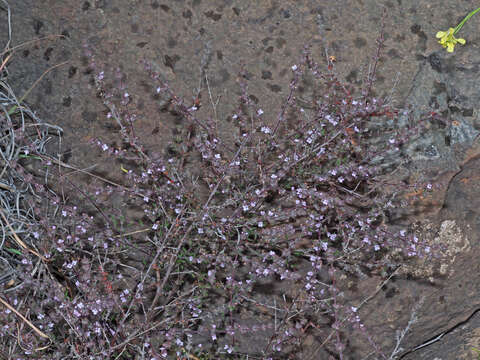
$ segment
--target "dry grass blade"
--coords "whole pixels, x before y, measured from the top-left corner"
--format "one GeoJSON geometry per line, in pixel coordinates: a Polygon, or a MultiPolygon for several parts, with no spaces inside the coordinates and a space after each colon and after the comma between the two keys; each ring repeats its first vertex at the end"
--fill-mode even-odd
{"type": "Polygon", "coordinates": [[[15,191],[13,189],[13,188],[5,184],[0,182],[0,188],[11,192],[15,191]]]}
{"type": "Polygon", "coordinates": [[[8,62],[12,55],[11,54],[7,56],[3,61],[0,67],[0,72],[2,71],[6,64],[8,62]]]}
{"type": "Polygon", "coordinates": [[[48,35],[48,36],[37,38],[39,39],[30,40],[10,48],[5,49],[4,51],[0,53],[0,56],[4,55],[10,52],[14,52],[19,49],[28,45],[45,40],[52,40],[56,38],[67,38],[63,35],[48,35]]]}
{"type": "MultiPolygon", "coordinates": [[[[51,339],[49,337],[34,325],[27,319],[14,308],[4,300],[0,297],[0,302],[11,311],[13,312],[19,317],[30,327],[40,336],[47,339],[51,339]]],[[[41,348],[39,349],[43,349],[45,348],[41,348]]]]}
{"type": "Polygon", "coordinates": [[[47,262],[50,261],[34,250],[30,249],[20,238],[12,227],[10,223],[6,217],[2,209],[0,209],[0,216],[2,217],[10,231],[11,231],[12,235],[17,243],[19,245],[26,250],[31,253],[42,259],[42,260],[47,262]]]}
{"type": "MultiPolygon", "coordinates": [[[[54,158],[41,155],[38,155],[43,158],[42,159],[46,161],[50,161],[55,164],[74,171],[79,172],[97,179],[101,181],[114,186],[125,190],[129,190],[129,189],[122,185],[114,182],[105,178],[92,173],[82,169],[79,169],[54,158]]],[[[142,195],[137,195],[140,196],[144,196],[142,195]]]]}
{"type": "MultiPolygon", "coordinates": [[[[56,68],[66,64],[69,62],[67,61],[60,63],[51,67],[44,72],[34,83],[25,93],[19,100],[20,104],[28,95],[31,91],[41,80],[47,73],[56,68]]],[[[18,108],[19,105],[15,105],[8,111],[8,115],[12,115],[18,108]]]]}

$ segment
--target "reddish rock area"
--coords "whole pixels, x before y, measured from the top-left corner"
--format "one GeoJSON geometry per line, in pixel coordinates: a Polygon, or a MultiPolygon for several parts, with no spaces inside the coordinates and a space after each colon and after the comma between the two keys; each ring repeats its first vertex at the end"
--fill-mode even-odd
{"type": "MultiPolygon", "coordinates": [[[[287,94],[291,66],[298,62],[303,46],[309,43],[316,57],[334,56],[336,69],[342,78],[359,86],[374,52],[383,9],[376,0],[351,0],[322,2],[310,0],[264,1],[185,0],[179,1],[143,0],[36,1],[11,1],[13,32],[12,46],[21,46],[16,50],[9,69],[12,85],[21,95],[50,67],[64,63],[47,74],[32,91],[26,101],[47,121],[65,129],[64,152],[69,154],[69,162],[78,167],[99,164],[99,170],[114,180],[120,177],[119,165],[88,151],[88,139],[99,136],[115,143],[116,137],[92,81],[92,70],[85,55],[85,44],[93,53],[96,61],[112,84],[117,67],[127,76],[121,80],[138,103],[139,134],[152,149],[163,153],[165,140],[178,124],[171,114],[162,112],[152,84],[139,61],[148,60],[179,95],[193,100],[201,91],[205,105],[201,108],[204,114],[217,117],[224,132],[229,132],[225,121],[234,106],[240,92],[235,78],[242,68],[250,75],[249,90],[267,114],[275,114],[287,94]]],[[[411,196],[415,210],[400,219],[400,223],[414,225],[419,233],[433,243],[445,245],[444,257],[438,262],[405,264],[386,283],[384,278],[374,276],[357,284],[358,292],[347,295],[359,301],[369,298],[359,312],[372,337],[382,349],[395,349],[397,332],[409,328],[400,344],[397,359],[477,359],[479,354],[472,348],[480,348],[480,280],[479,244],[480,222],[480,167],[478,135],[478,40],[475,30],[478,19],[474,18],[462,29],[467,46],[458,45],[453,54],[447,54],[437,43],[434,33],[456,25],[471,9],[466,2],[439,0],[434,3],[427,0],[390,0],[384,2],[388,13],[385,29],[385,46],[382,53],[375,91],[378,96],[389,96],[396,105],[411,105],[416,116],[433,109],[441,117],[410,149],[412,178],[438,185],[430,195],[411,196]]],[[[349,339],[354,352],[347,359],[372,359],[368,342],[363,339],[349,339]]],[[[328,359],[316,338],[304,339],[308,349],[302,359],[328,359]]],[[[6,24],[2,21],[0,35],[6,42],[6,24]]],[[[306,102],[312,97],[307,87],[304,92],[306,102]]]]}

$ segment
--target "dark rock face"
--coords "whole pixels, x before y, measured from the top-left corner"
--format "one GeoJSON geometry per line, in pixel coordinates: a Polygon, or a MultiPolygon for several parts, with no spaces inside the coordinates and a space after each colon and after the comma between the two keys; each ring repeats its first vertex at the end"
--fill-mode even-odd
{"type": "MultiPolygon", "coordinates": [[[[94,49],[97,61],[107,65],[106,71],[112,74],[118,66],[126,74],[129,92],[142,99],[137,134],[144,138],[152,151],[160,151],[169,131],[158,132],[158,127],[175,120],[153,94],[152,87],[141,86],[149,79],[137,61],[144,58],[152,62],[160,74],[180,94],[188,98],[206,74],[214,94],[224,94],[217,110],[225,120],[237,104],[226,99],[238,96],[238,88],[235,81],[242,64],[250,75],[250,90],[267,114],[276,114],[288,90],[290,67],[297,62],[304,44],[309,44],[320,62],[326,51],[337,58],[335,66],[339,75],[358,86],[368,69],[366,64],[373,53],[382,11],[377,0],[343,0],[320,6],[313,0],[257,1],[164,1],[130,1],[26,0],[11,2],[14,28],[15,45],[46,35],[63,34],[63,39],[42,40],[22,50],[9,68],[16,93],[22,94],[51,66],[63,61],[70,63],[53,71],[34,89],[27,100],[43,119],[65,128],[66,144],[73,149],[71,162],[86,167],[97,161],[88,151],[87,140],[94,136],[102,136],[113,141],[115,134],[105,120],[105,109],[95,96],[92,70],[83,56],[83,44],[87,43],[94,49]]],[[[471,346],[478,346],[480,276],[478,239],[480,231],[478,194],[480,189],[480,145],[476,139],[480,131],[478,78],[480,50],[474,45],[474,27],[465,26],[466,46],[458,45],[453,54],[449,54],[436,42],[435,33],[456,25],[456,21],[470,11],[469,4],[457,4],[452,10],[451,1],[437,0],[434,7],[430,0],[387,0],[386,41],[378,77],[385,80],[374,89],[378,96],[391,96],[400,105],[411,106],[414,121],[433,111],[428,128],[404,150],[411,162],[403,166],[413,180],[440,185],[437,190],[416,205],[429,213],[407,217],[408,221],[421,220],[417,230],[432,241],[446,244],[448,261],[431,264],[406,264],[383,290],[367,303],[360,314],[371,336],[387,354],[394,348],[396,331],[404,329],[411,316],[412,308],[425,295],[425,300],[417,313],[417,322],[409,330],[401,345],[408,353],[403,359],[449,359],[472,358],[471,346]],[[444,339],[413,351],[418,346],[442,334],[444,339]]],[[[360,301],[372,294],[383,279],[378,276],[360,281],[351,297],[360,301]]],[[[372,350],[364,338],[350,340],[352,352],[348,359],[362,359],[372,350]]],[[[328,358],[318,349],[322,341],[306,335],[304,358],[328,358]]],[[[0,36],[6,41],[6,22],[0,22],[0,36]]],[[[103,163],[107,172],[119,171],[115,164],[103,163]]],[[[221,122],[221,131],[228,133],[228,122],[221,122]]],[[[253,345],[245,342],[238,345],[249,350],[253,345]]],[[[406,123],[407,118],[399,116],[398,123],[406,123]]]]}

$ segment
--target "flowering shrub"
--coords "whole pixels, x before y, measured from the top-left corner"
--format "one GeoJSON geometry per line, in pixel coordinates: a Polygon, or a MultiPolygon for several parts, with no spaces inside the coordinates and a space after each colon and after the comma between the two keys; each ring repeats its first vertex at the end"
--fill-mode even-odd
{"type": "MultiPolygon", "coordinates": [[[[135,131],[135,97],[124,88],[107,89],[104,72],[95,62],[91,51],[87,49],[98,89],[108,110],[107,118],[117,123],[123,144],[117,147],[100,138],[92,140],[99,151],[133,165],[129,169],[122,167],[126,183],[119,185],[96,180],[90,188],[67,183],[88,199],[87,205],[96,212],[91,216],[54,195],[49,195],[50,217],[38,213],[38,246],[46,260],[25,254],[20,275],[23,284],[7,295],[9,302],[30,310],[30,322],[50,336],[50,344],[29,329],[16,329],[14,313],[2,312],[2,341],[14,349],[12,353],[35,353],[50,359],[108,359],[199,357],[209,358],[252,356],[267,358],[295,358],[308,333],[317,333],[327,351],[342,358],[349,352],[347,337],[357,330],[369,342],[376,353],[385,357],[385,352],[368,333],[358,314],[360,304],[349,304],[343,296],[342,277],[365,278],[379,268],[390,274],[405,258],[429,256],[433,250],[406,229],[394,230],[388,225],[389,213],[402,204],[398,195],[406,187],[387,175],[399,164],[403,145],[418,133],[420,126],[409,121],[401,126],[397,120],[399,111],[369,94],[375,73],[370,73],[363,94],[355,97],[352,89],[337,78],[329,61],[325,70],[313,60],[307,48],[298,64],[293,65],[289,93],[278,116],[272,118],[250,100],[247,81],[239,82],[242,94],[235,112],[231,114],[232,138],[221,137],[213,121],[196,117],[200,102],[191,104],[177,96],[146,61],[144,67],[156,85],[156,93],[168,101],[168,109],[187,121],[180,145],[172,141],[173,155],[159,156],[147,151],[135,131]],[[299,86],[310,75],[322,88],[322,96],[313,100],[311,109],[299,107],[296,97],[299,86]],[[107,206],[109,197],[121,197],[128,206],[142,209],[143,217],[134,223],[121,212],[107,206]],[[188,161],[194,161],[196,176],[191,173],[188,161]],[[21,334],[21,351],[16,343],[21,334]]],[[[42,158],[48,171],[53,172],[52,159],[42,158]]]]}

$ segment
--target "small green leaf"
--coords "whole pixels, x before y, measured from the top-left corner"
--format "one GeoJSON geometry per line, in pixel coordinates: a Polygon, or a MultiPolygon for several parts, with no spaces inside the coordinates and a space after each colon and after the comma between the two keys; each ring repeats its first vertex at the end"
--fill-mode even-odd
{"type": "Polygon", "coordinates": [[[20,251],[12,248],[7,248],[5,249],[13,253],[21,256],[22,254],[20,251]]]}
{"type": "Polygon", "coordinates": [[[42,160],[42,158],[37,156],[30,155],[24,154],[19,154],[18,157],[21,158],[31,159],[42,160]]]}

